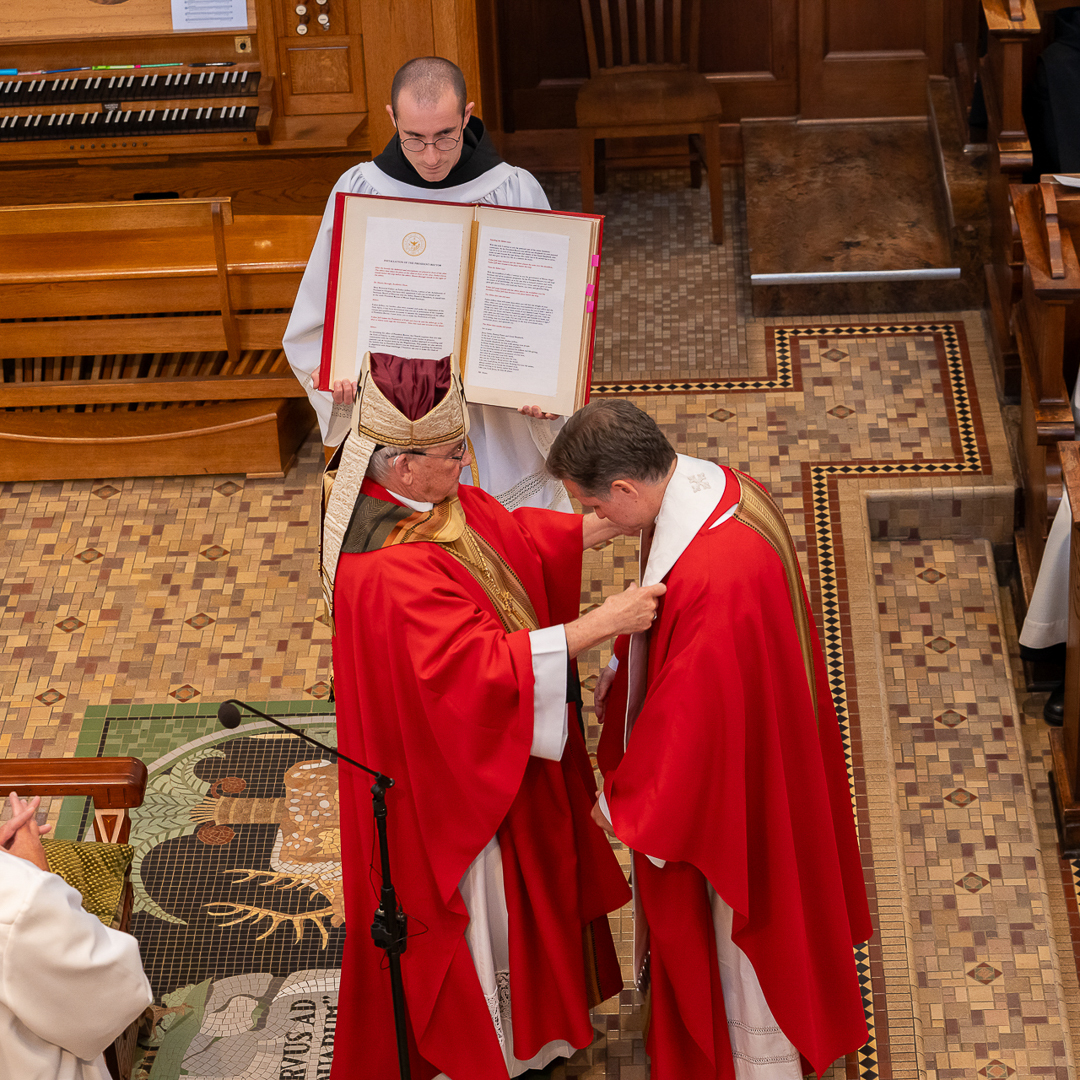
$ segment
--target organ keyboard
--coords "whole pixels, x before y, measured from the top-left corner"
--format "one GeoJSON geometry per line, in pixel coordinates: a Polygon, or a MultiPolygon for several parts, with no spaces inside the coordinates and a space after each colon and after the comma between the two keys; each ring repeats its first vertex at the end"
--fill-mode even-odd
{"type": "Polygon", "coordinates": [[[182,198],[228,193],[238,211],[256,213],[320,213],[334,180],[369,152],[366,136],[367,105],[360,7],[349,0],[326,0],[317,5],[325,20],[300,21],[296,0],[247,0],[247,24],[232,28],[175,31],[170,0],[71,4],[70,0],[35,0],[33,7],[16,5],[0,29],[0,205],[142,198],[174,193],[182,198]]]}
{"type": "Polygon", "coordinates": [[[127,138],[254,132],[258,143],[270,143],[272,122],[271,79],[262,80],[259,70],[235,69],[224,71],[185,68],[178,71],[123,75],[110,74],[34,75],[0,80],[0,144],[60,140],[57,150],[98,150],[100,140],[121,140],[120,146],[127,149],[127,138]]]}
{"type": "Polygon", "coordinates": [[[182,98],[191,99],[256,96],[261,72],[245,70],[224,71],[188,70],[179,72],[127,75],[70,75],[66,77],[44,75],[40,77],[0,79],[0,109],[21,106],[41,108],[69,104],[122,104],[182,98]]]}
{"type": "Polygon", "coordinates": [[[217,108],[188,106],[159,109],[111,109],[103,111],[16,114],[3,116],[0,120],[0,142],[52,139],[157,135],[255,130],[258,111],[241,104],[217,108]]]}

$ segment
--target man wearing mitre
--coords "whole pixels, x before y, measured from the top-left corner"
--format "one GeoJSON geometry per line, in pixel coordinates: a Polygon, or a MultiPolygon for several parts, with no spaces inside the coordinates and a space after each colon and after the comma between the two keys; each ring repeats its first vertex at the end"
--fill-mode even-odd
{"type": "MultiPolygon", "coordinates": [[[[298,292],[282,345],[317,414],[326,447],[338,446],[348,429],[355,383],[338,380],[331,391],[315,389],[321,357],[336,198],[338,192],[417,200],[549,210],[548,199],[536,179],[526,170],[509,165],[501,159],[467,95],[464,77],[457,65],[441,57],[420,57],[407,62],[394,76],[387,110],[397,131],[379,156],[350,168],[339,178],[328,199],[321,226],[298,292]]],[[[544,470],[544,458],[561,421],[533,407],[518,412],[508,408],[471,404],[471,450],[476,457],[463,482],[479,484],[511,510],[524,505],[572,510],[563,486],[544,470]]]]}
{"type": "Polygon", "coordinates": [[[872,933],[839,727],[794,547],[782,514],[759,484],[733,469],[677,454],[651,417],[625,400],[607,399],[591,403],[570,418],[553,445],[547,464],[581,503],[628,532],[641,531],[641,584],[666,583],[655,623],[632,638],[612,680],[610,667],[596,689],[597,712],[604,724],[597,757],[605,785],[593,817],[631,849],[635,895],[635,977],[649,997],[651,1080],[798,1080],[811,1069],[820,1074],[837,1059],[866,1043],[867,1029],[852,949],[872,933]]]}
{"type": "MultiPolygon", "coordinates": [[[[468,463],[469,413],[452,359],[416,361],[369,353],[363,361],[351,433],[329,466],[323,525],[322,577],[332,614],[338,732],[341,751],[395,779],[387,798],[392,874],[410,930],[401,964],[415,1077],[474,1080],[523,1075],[592,1042],[589,1007],[621,989],[622,981],[605,915],[628,900],[627,884],[603,834],[589,818],[596,788],[579,726],[566,718],[569,659],[604,639],[648,626],[664,586],[628,589],[578,618],[582,550],[619,532],[600,519],[526,507],[510,513],[481,489],[457,484],[468,463]]],[[[366,932],[378,894],[377,853],[366,777],[341,767],[341,825],[348,935],[345,947],[333,1079],[397,1076],[391,991],[385,958],[366,932]]]]}

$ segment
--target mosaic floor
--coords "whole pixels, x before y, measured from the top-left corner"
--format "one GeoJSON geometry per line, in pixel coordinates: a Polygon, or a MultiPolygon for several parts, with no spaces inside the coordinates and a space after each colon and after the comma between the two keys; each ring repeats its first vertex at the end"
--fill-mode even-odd
{"type": "MultiPolygon", "coordinates": [[[[831,1073],[852,1078],[1070,1076],[1080,1003],[1070,926],[1077,925],[1076,868],[1057,859],[1048,805],[1041,706],[1016,693],[1015,630],[993,566],[1012,533],[1014,486],[979,314],[967,312],[754,321],[749,318],[738,178],[726,174],[728,246],[707,244],[707,194],[685,188],[678,174],[615,174],[609,195],[594,392],[632,394],[684,452],[722,460],[767,482],[792,527],[819,622],[850,750],[852,789],[877,931],[861,960],[872,1041],[831,1073]]],[[[158,997],[159,1025],[142,1062],[151,1077],[277,1077],[301,1027],[319,1028],[302,1061],[304,1077],[316,1077],[332,1030],[340,936],[333,822],[327,822],[302,859],[281,854],[291,798],[331,801],[337,787],[315,750],[258,724],[226,734],[214,720],[216,703],[232,695],[291,717],[332,738],[326,709],[329,633],[316,620],[314,500],[321,449],[311,440],[285,481],[226,476],[0,485],[0,693],[5,703],[0,752],[16,757],[135,752],[151,766],[151,794],[135,826],[140,894],[135,926],[158,997]]],[[[646,1080],[637,996],[628,990],[597,1010],[595,1043],[556,1072],[569,1077],[646,1080]]],[[[583,608],[622,586],[637,565],[634,546],[622,540],[587,556],[583,608]]],[[[553,204],[574,207],[577,179],[558,177],[550,185],[553,204]]],[[[82,805],[64,805],[61,828],[77,834],[85,816],[82,805]]],[[[629,947],[629,913],[614,926],[624,955],[629,947]]],[[[597,650],[582,666],[592,676],[607,656],[597,650]]]]}

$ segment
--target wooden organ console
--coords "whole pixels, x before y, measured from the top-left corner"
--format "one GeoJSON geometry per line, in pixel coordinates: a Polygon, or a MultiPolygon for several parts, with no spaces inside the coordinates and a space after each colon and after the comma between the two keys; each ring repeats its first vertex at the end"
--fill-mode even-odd
{"type": "Polygon", "coordinates": [[[216,30],[173,31],[170,0],[45,0],[7,10],[0,33],[0,205],[96,201],[172,195],[184,198],[230,195],[236,213],[321,214],[330,186],[345,169],[370,155],[366,137],[368,104],[359,10],[353,0],[246,0],[246,26],[216,30]]]}
{"type": "MultiPolygon", "coordinates": [[[[345,170],[380,150],[393,131],[384,110],[394,70],[412,56],[439,54],[460,63],[477,104],[492,81],[478,59],[494,39],[483,0],[238,0],[243,26],[175,30],[170,0],[37,0],[5,7],[0,38],[0,480],[66,479],[215,472],[281,475],[315,419],[279,345],[330,188],[345,170]]],[[[189,0],[184,10],[219,8],[189,0]]]]}

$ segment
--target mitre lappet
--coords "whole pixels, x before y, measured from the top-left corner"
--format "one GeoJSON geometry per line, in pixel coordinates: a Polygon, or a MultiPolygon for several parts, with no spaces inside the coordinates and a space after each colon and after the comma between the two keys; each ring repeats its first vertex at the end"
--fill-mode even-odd
{"type": "Polygon", "coordinates": [[[334,581],[341,550],[372,454],[384,445],[421,449],[465,439],[470,427],[468,408],[456,360],[452,355],[436,359],[403,358],[389,354],[366,352],[361,365],[353,408],[351,431],[328,464],[324,476],[320,574],[327,614],[332,626],[334,581]]]}

